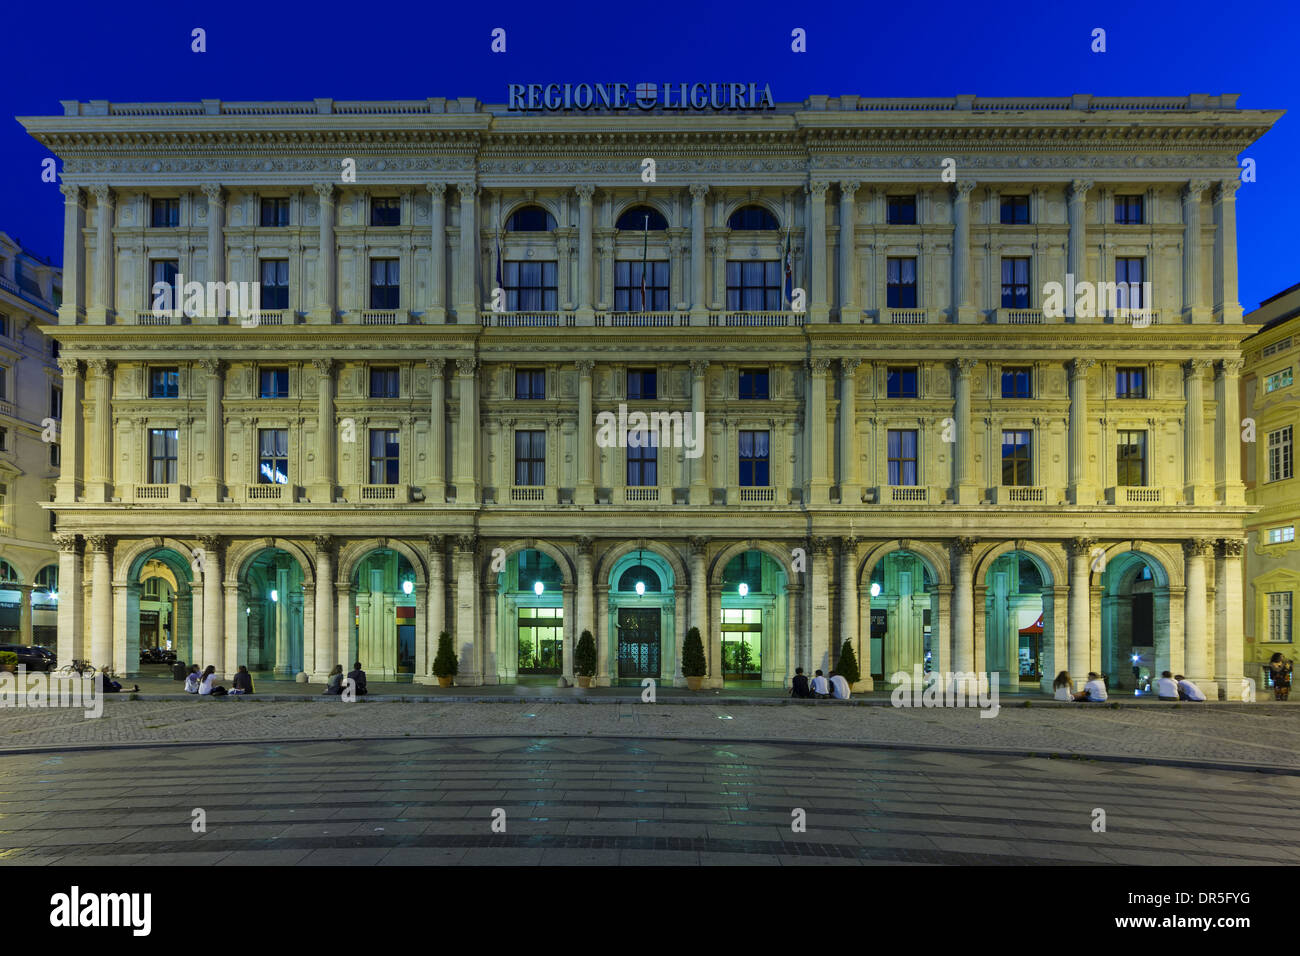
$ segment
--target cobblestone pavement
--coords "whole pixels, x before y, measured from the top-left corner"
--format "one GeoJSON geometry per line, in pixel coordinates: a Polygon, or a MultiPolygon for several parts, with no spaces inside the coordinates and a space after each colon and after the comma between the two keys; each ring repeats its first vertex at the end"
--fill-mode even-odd
{"type": "Polygon", "coordinates": [[[814,744],[714,743],[648,738],[607,739],[538,737],[239,744],[5,756],[5,790],[0,796],[0,863],[96,865],[239,864],[869,864],[1294,864],[1300,861],[1295,812],[1300,803],[1300,777],[1082,761],[874,750],[814,744]],[[195,809],[204,811],[206,832],[192,832],[195,809]],[[1092,830],[1097,808],[1105,811],[1105,833],[1092,830]],[[797,810],[806,816],[805,832],[794,832],[797,810]]]}
{"type": "Polygon", "coordinates": [[[829,702],[783,706],[704,701],[693,706],[639,703],[639,699],[603,700],[589,703],[436,701],[423,703],[314,701],[281,702],[231,698],[150,701],[115,698],[105,703],[101,719],[85,719],[81,710],[0,708],[0,750],[175,742],[486,736],[585,736],[682,739],[799,741],[899,745],[1045,755],[1115,756],[1300,771],[1300,712],[1273,705],[1223,706],[1110,707],[1102,705],[1003,707],[995,718],[981,718],[977,709],[846,707],[829,702]]]}

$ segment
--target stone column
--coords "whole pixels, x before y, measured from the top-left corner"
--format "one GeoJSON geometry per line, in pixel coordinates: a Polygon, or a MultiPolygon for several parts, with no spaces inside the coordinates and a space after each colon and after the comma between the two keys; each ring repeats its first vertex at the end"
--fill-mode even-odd
{"type": "Polygon", "coordinates": [[[436,504],[443,504],[446,499],[446,404],[444,371],[446,363],[441,358],[425,360],[431,371],[431,399],[430,412],[427,485],[425,491],[426,501],[436,504]]]}
{"type": "MultiPolygon", "coordinates": [[[[91,637],[90,660],[96,669],[114,663],[112,658],[114,646],[112,576],[110,557],[112,542],[109,537],[102,535],[91,535],[86,540],[92,563],[91,608],[91,637]]],[[[74,581],[68,584],[75,586],[74,581]]]]}
{"type": "Polygon", "coordinates": [[[952,473],[952,494],[955,503],[965,505],[979,504],[981,497],[980,492],[971,475],[973,436],[971,422],[971,374],[978,363],[975,359],[963,358],[953,362],[956,373],[954,420],[955,442],[952,449],[953,460],[952,473]]]}
{"type": "MultiPolygon", "coordinates": [[[[431,683],[433,679],[433,662],[437,653],[440,634],[446,629],[446,561],[445,557],[446,539],[443,535],[431,535],[426,537],[429,566],[429,578],[427,602],[424,667],[416,670],[423,678],[420,683],[431,683]]],[[[495,582],[496,575],[489,572],[489,580],[495,582]]]]}
{"type": "Polygon", "coordinates": [[[856,263],[856,209],[855,194],[861,183],[840,181],[839,281],[840,324],[858,324],[860,319],[857,300],[856,263]]]}
{"type": "Polygon", "coordinates": [[[609,593],[609,584],[601,582],[595,586],[596,617],[593,635],[597,650],[597,669],[593,679],[593,686],[610,686],[611,682],[610,678],[612,659],[610,652],[610,646],[617,636],[610,622],[609,593]]]}
{"type": "Polygon", "coordinates": [[[445,198],[446,184],[438,182],[426,183],[426,188],[431,196],[431,269],[426,321],[433,324],[441,324],[446,322],[446,207],[445,198]]]}
{"type": "Polygon", "coordinates": [[[200,538],[204,554],[202,564],[203,590],[203,657],[201,663],[201,669],[213,664],[220,672],[223,668],[222,655],[225,643],[225,629],[222,587],[223,543],[221,537],[208,535],[200,538]]]}
{"type": "Polygon", "coordinates": [[[313,359],[312,364],[317,374],[318,407],[316,457],[316,476],[309,488],[309,496],[313,503],[328,504],[333,502],[337,480],[335,463],[336,457],[336,443],[334,395],[335,391],[334,372],[338,365],[333,359],[313,359]]]}
{"type": "MultiPolygon", "coordinates": [[[[226,267],[226,253],[224,239],[224,205],[222,185],[209,183],[200,187],[207,200],[207,255],[208,281],[225,283],[226,267]]],[[[212,324],[220,324],[221,316],[206,316],[212,324]]],[[[251,303],[253,309],[259,308],[261,303],[251,303]]]]}
{"type": "MultiPolygon", "coordinates": [[[[1067,278],[1064,290],[1065,296],[1070,303],[1069,311],[1073,312],[1073,303],[1075,299],[1074,286],[1087,280],[1086,245],[1086,205],[1087,193],[1093,188],[1094,182],[1082,180],[1073,180],[1068,191],[1068,222],[1069,226],[1067,256],[1067,278]]],[[[1091,317],[1080,317],[1076,315],[1073,320],[1077,323],[1087,321],[1091,321],[1091,317]]]]}
{"type": "Polygon", "coordinates": [[[590,325],[594,322],[593,202],[595,186],[591,184],[582,184],[574,188],[579,200],[578,290],[579,290],[576,320],[579,324],[590,325]]]}
{"type": "Polygon", "coordinates": [[[1184,228],[1183,238],[1182,315],[1184,321],[1197,322],[1207,321],[1209,317],[1203,301],[1203,280],[1201,248],[1201,205],[1203,192],[1211,187],[1208,181],[1192,181],[1182,190],[1182,208],[1184,228]]]}
{"type": "Polygon", "coordinates": [[[1216,498],[1224,506],[1241,506],[1245,504],[1244,486],[1241,481],[1240,467],[1241,463],[1239,433],[1241,427],[1238,376],[1244,364],[1241,359],[1226,359],[1216,363],[1215,396],[1217,406],[1215,454],[1216,464],[1216,498]]]}
{"type": "Polygon", "coordinates": [[[472,183],[458,185],[460,218],[460,248],[457,273],[458,285],[456,310],[458,323],[462,325],[474,325],[477,320],[476,290],[477,286],[478,231],[476,209],[477,185],[472,183]]]}
{"type": "Polygon", "coordinates": [[[82,490],[80,465],[83,443],[81,418],[84,401],[84,386],[81,361],[73,359],[59,359],[59,365],[62,375],[63,401],[62,416],[59,425],[59,439],[62,455],[59,475],[56,485],[56,501],[60,503],[71,503],[76,501],[82,490]]]}
{"type": "MultiPolygon", "coordinates": [[[[1241,700],[1242,692],[1244,638],[1241,629],[1243,618],[1243,590],[1242,557],[1245,542],[1237,537],[1219,540],[1216,554],[1215,607],[1214,681],[1225,700],[1241,700]]],[[[1207,698],[1211,698],[1210,691],[1206,689],[1207,698]]]]}
{"type": "Polygon", "coordinates": [[[691,433],[694,440],[701,443],[703,454],[690,461],[690,485],[689,500],[692,505],[708,505],[710,501],[710,490],[707,479],[707,473],[709,457],[707,446],[707,429],[701,430],[701,434],[695,435],[696,423],[706,422],[705,391],[705,374],[709,364],[708,360],[692,360],[690,364],[692,374],[691,387],[691,433]]]}
{"type": "Polygon", "coordinates": [[[89,445],[89,475],[85,491],[86,500],[94,502],[109,502],[112,496],[113,470],[113,412],[112,407],[113,385],[113,364],[103,359],[92,359],[87,362],[87,368],[95,373],[94,386],[95,405],[93,438],[89,445]]]}
{"type": "Polygon", "coordinates": [[[319,214],[319,240],[316,281],[317,304],[310,316],[310,321],[315,324],[333,324],[337,310],[336,295],[337,286],[336,267],[336,254],[334,230],[335,208],[334,198],[335,188],[332,183],[315,184],[314,189],[318,196],[319,214]]]}
{"type": "Polygon", "coordinates": [[[812,358],[807,363],[810,390],[805,427],[809,467],[806,479],[805,500],[808,505],[824,505],[829,503],[829,481],[827,467],[827,452],[828,448],[826,390],[830,360],[825,358],[812,358]]]}
{"type": "Polygon", "coordinates": [[[54,535],[54,541],[59,550],[59,593],[57,617],[57,640],[56,653],[58,660],[64,663],[85,658],[84,637],[84,621],[83,566],[76,535],[60,533],[54,535]]]}
{"type": "Polygon", "coordinates": [[[112,190],[106,185],[98,185],[91,188],[97,207],[96,223],[97,227],[94,286],[95,292],[95,306],[87,310],[87,321],[91,324],[108,325],[116,316],[115,305],[113,227],[115,200],[112,190]]]}
{"type": "Polygon", "coordinates": [[[705,202],[709,186],[697,184],[689,187],[692,200],[691,235],[690,243],[691,263],[691,324],[696,325],[703,325],[707,323],[705,256],[706,248],[705,228],[706,207],[705,202]]]}
{"type": "MultiPolygon", "coordinates": [[[[577,563],[577,573],[575,629],[579,639],[582,631],[591,631],[594,639],[600,640],[596,626],[593,603],[594,599],[593,560],[593,539],[589,537],[580,537],[577,541],[578,558],[577,563]]],[[[563,660],[563,675],[571,684],[574,676],[572,648],[566,648],[563,660]]],[[[598,657],[603,661],[605,653],[602,643],[598,651],[598,657]]],[[[602,589],[602,600],[607,601],[608,587],[602,589]]],[[[598,674],[603,674],[607,672],[598,667],[598,674]]]]}
{"type": "Polygon", "coordinates": [[[670,256],[669,277],[669,298],[668,309],[679,312],[685,305],[682,284],[682,278],[684,243],[679,236],[673,234],[668,243],[670,256]]]}
{"type": "Polygon", "coordinates": [[[841,359],[841,394],[839,411],[841,452],[839,481],[840,489],[840,502],[842,506],[856,506],[862,502],[862,486],[859,467],[860,455],[858,440],[856,409],[857,396],[856,385],[856,373],[862,362],[861,358],[841,359]]]}
{"type": "Polygon", "coordinates": [[[1185,675],[1195,682],[1207,680],[1212,672],[1208,658],[1206,557],[1211,553],[1213,542],[1206,539],[1193,539],[1183,543],[1185,558],[1184,629],[1185,651],[1183,665],[1185,675]]]}
{"type": "Polygon", "coordinates": [[[497,684],[501,683],[498,659],[499,628],[498,621],[498,612],[499,588],[492,581],[484,581],[481,590],[481,598],[483,613],[482,633],[483,637],[483,684],[497,684]]]}
{"type": "Polygon", "coordinates": [[[708,539],[703,537],[693,537],[688,540],[690,553],[690,627],[698,629],[703,643],[707,663],[711,658],[710,650],[708,645],[710,633],[709,622],[708,582],[706,572],[706,556],[708,539]]]}
{"type": "MultiPolygon", "coordinates": [[[[803,601],[803,585],[799,583],[789,583],[787,587],[786,614],[785,624],[787,653],[788,657],[787,671],[793,676],[793,669],[804,666],[806,675],[809,674],[810,653],[804,645],[799,627],[799,610],[803,601]]],[[[864,663],[860,661],[860,670],[867,680],[871,680],[870,659],[864,663]]]]}
{"type": "Polygon", "coordinates": [[[808,203],[808,226],[811,244],[809,268],[810,280],[808,321],[812,323],[824,323],[829,321],[829,309],[827,283],[826,193],[829,184],[825,182],[813,182],[807,187],[808,203]]]}
{"type": "Polygon", "coordinates": [[[954,585],[951,598],[952,612],[952,671],[959,673],[973,673],[976,665],[975,650],[974,618],[975,614],[972,581],[972,552],[976,542],[974,538],[960,537],[951,541],[954,585]]]}
{"type": "MultiPolygon", "coordinates": [[[[865,691],[872,689],[872,680],[870,675],[869,658],[866,667],[862,666],[863,650],[860,634],[860,613],[857,577],[857,547],[860,539],[844,536],[841,540],[840,565],[840,643],[835,656],[837,663],[845,643],[851,644],[859,664],[861,678],[854,688],[865,691]]],[[[871,650],[867,647],[868,657],[871,650]]]]}
{"type": "Polygon", "coordinates": [[[577,441],[577,486],[575,490],[575,503],[579,505],[595,505],[595,483],[593,477],[593,457],[595,453],[593,435],[594,420],[592,375],[595,363],[584,359],[576,363],[579,374],[579,395],[577,441]]]}
{"type": "Polygon", "coordinates": [[[1069,396],[1070,402],[1069,425],[1069,475],[1068,502],[1077,505],[1092,505],[1097,503],[1097,490],[1092,480],[1092,472],[1088,465],[1088,409],[1087,372],[1095,363],[1095,359],[1074,359],[1069,364],[1069,396]]]}
{"type": "Polygon", "coordinates": [[[972,181],[963,181],[955,184],[953,195],[954,210],[953,257],[954,268],[953,283],[953,315],[958,323],[975,323],[978,317],[973,301],[973,283],[970,248],[970,221],[969,196],[976,184],[972,181]]]}
{"type": "Polygon", "coordinates": [[[813,670],[820,669],[827,675],[831,668],[830,625],[829,604],[830,598],[831,542],[826,538],[813,538],[810,543],[810,579],[809,583],[811,602],[809,629],[813,670]]]}
{"type": "Polygon", "coordinates": [[[59,324],[75,325],[85,314],[86,307],[85,284],[85,252],[84,233],[86,218],[86,205],[82,188],[64,182],[59,187],[65,198],[64,246],[63,265],[63,298],[59,308],[59,324]]]}
{"type": "Polygon", "coordinates": [[[1184,433],[1185,502],[1189,505],[1202,505],[1214,503],[1205,479],[1204,458],[1205,412],[1203,390],[1203,373],[1211,367],[1212,363],[1204,359],[1194,359],[1183,364],[1186,402],[1186,415],[1184,433]]]}
{"type": "Polygon", "coordinates": [[[25,646],[32,646],[32,603],[31,598],[33,586],[29,584],[21,584],[16,587],[20,594],[19,627],[20,643],[25,646]]]}
{"type": "Polygon", "coordinates": [[[469,535],[462,535],[455,538],[456,556],[456,636],[455,643],[459,667],[457,681],[464,685],[474,685],[482,683],[481,673],[482,640],[478,632],[477,594],[476,539],[469,535]]]}
{"type": "Polygon", "coordinates": [[[1235,213],[1235,193],[1241,184],[1239,178],[1220,181],[1214,197],[1215,241],[1214,283],[1215,296],[1214,321],[1226,324],[1241,324],[1243,311],[1238,299],[1237,277],[1237,243],[1235,213]]]}
{"type": "Polygon", "coordinates": [[[1095,541],[1087,538],[1076,538],[1068,542],[1070,587],[1067,626],[1068,668],[1076,689],[1081,689],[1092,666],[1091,643],[1091,582],[1091,556],[1095,541]]]}
{"type": "Polygon", "coordinates": [[[459,408],[456,450],[454,465],[457,504],[475,504],[478,499],[477,467],[475,448],[478,423],[476,409],[476,378],[477,360],[473,358],[460,358],[456,360],[458,374],[459,408]]]}
{"type": "Polygon", "coordinates": [[[219,503],[224,496],[224,470],[223,466],[224,448],[223,381],[222,374],[224,362],[214,359],[203,359],[195,364],[206,373],[206,391],[205,414],[206,445],[203,463],[202,477],[197,486],[197,496],[201,502],[219,503]]]}
{"type": "Polygon", "coordinates": [[[314,641],[315,649],[313,670],[309,679],[314,683],[325,683],[334,664],[343,662],[335,660],[337,648],[335,639],[336,627],[334,620],[335,596],[335,537],[328,535],[318,535],[313,537],[315,548],[315,582],[314,641]]]}

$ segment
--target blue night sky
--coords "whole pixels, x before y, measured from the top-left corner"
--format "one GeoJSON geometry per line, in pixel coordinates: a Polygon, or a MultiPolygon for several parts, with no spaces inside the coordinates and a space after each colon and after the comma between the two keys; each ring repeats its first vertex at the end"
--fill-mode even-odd
{"type": "Polygon", "coordinates": [[[1241,303],[1246,309],[1300,280],[1300,258],[1293,247],[1300,218],[1300,190],[1293,172],[1300,146],[1299,4],[1292,2],[1074,3],[781,3],[764,0],[720,3],[470,3],[448,10],[439,3],[252,3],[241,0],[198,4],[173,2],[13,4],[6,10],[0,48],[7,74],[0,95],[0,228],[56,262],[62,257],[62,198],[55,184],[40,183],[40,162],[47,154],[11,117],[61,112],[60,99],[131,101],[222,100],[395,99],[468,96],[504,103],[507,82],[739,80],[770,82],[776,101],[800,101],[810,94],[881,96],[1000,96],[1240,94],[1239,107],[1291,110],[1270,133],[1243,154],[1257,160],[1257,180],[1237,192],[1241,303]],[[508,30],[508,53],[489,52],[490,31],[499,26],[508,30]],[[808,53],[790,52],[790,33],[797,26],[808,31],[808,53]],[[1095,26],[1107,29],[1107,53],[1090,52],[1090,33],[1095,26]],[[206,28],[208,52],[190,53],[190,30],[206,28]]]}

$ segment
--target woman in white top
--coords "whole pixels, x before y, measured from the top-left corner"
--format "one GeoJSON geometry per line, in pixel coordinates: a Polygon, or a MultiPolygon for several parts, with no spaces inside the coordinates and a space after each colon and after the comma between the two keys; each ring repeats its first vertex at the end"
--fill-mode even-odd
{"type": "Polygon", "coordinates": [[[1057,676],[1053,683],[1054,691],[1054,699],[1058,701],[1073,702],[1072,682],[1068,672],[1063,670],[1057,676]]]}
{"type": "Polygon", "coordinates": [[[206,669],[203,674],[198,693],[202,696],[207,695],[220,696],[224,696],[227,692],[225,688],[215,684],[215,666],[209,665],[206,669]]]}

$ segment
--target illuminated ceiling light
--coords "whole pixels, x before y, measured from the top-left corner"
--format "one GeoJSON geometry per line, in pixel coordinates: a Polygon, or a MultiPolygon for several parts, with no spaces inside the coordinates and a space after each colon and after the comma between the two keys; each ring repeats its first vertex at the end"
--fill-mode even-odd
{"type": "Polygon", "coordinates": [[[638,596],[643,596],[645,592],[646,588],[644,581],[638,581],[635,586],[635,589],[638,596]]]}
{"type": "Polygon", "coordinates": [[[59,598],[58,591],[50,591],[49,594],[50,600],[57,602],[59,598]]]}
{"type": "Polygon", "coordinates": [[[409,595],[413,592],[413,582],[410,580],[406,580],[402,582],[402,590],[404,594],[409,595]]]}
{"type": "Polygon", "coordinates": [[[534,593],[539,596],[543,594],[544,590],[544,584],[540,581],[536,581],[533,587],[534,593]]]}
{"type": "Polygon", "coordinates": [[[741,582],[738,588],[738,592],[740,597],[746,597],[749,591],[747,583],[741,582]]]}
{"type": "Polygon", "coordinates": [[[879,583],[872,582],[871,586],[870,591],[872,597],[879,596],[881,589],[879,583]]]}
{"type": "Polygon", "coordinates": [[[1140,656],[1136,654],[1134,654],[1131,658],[1132,662],[1135,663],[1139,662],[1140,656]]]}
{"type": "Polygon", "coordinates": [[[270,593],[270,600],[273,602],[278,602],[278,590],[273,589],[270,593]]]}

